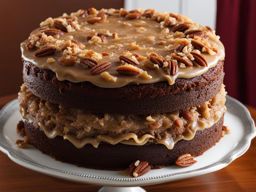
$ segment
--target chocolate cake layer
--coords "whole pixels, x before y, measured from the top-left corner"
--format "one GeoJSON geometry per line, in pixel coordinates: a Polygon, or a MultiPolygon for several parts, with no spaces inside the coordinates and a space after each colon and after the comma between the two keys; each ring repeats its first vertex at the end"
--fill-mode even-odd
{"type": "Polygon", "coordinates": [[[50,70],[39,68],[27,61],[23,61],[24,65],[23,76],[25,84],[33,94],[43,99],[57,104],[61,104],[67,107],[71,107],[81,109],[88,112],[95,113],[108,113],[131,114],[151,114],[171,112],[188,108],[193,106],[197,106],[210,99],[218,93],[222,84],[224,75],[223,68],[223,62],[219,62],[217,66],[212,68],[202,75],[189,79],[177,79],[175,85],[169,85],[165,82],[161,82],[152,84],[129,85],[119,88],[101,88],[87,82],[78,83],[74,83],[66,81],[61,81],[57,80],[56,75],[50,70]]]}
{"type": "Polygon", "coordinates": [[[71,143],[59,136],[52,139],[47,138],[45,134],[38,128],[27,122],[24,125],[25,132],[29,142],[31,144],[43,152],[59,160],[70,163],[86,167],[101,169],[120,169],[127,168],[130,163],[139,160],[143,160],[147,161],[152,165],[170,165],[174,163],[179,156],[188,153],[194,156],[200,155],[215,144],[222,136],[223,117],[218,122],[211,127],[197,133],[193,140],[188,141],[182,140],[178,142],[172,150],[168,150],[165,146],[150,143],[142,146],[137,146],[121,144],[113,145],[103,143],[97,148],[92,147],[91,145],[87,145],[80,149],[75,148],[71,143]]]}

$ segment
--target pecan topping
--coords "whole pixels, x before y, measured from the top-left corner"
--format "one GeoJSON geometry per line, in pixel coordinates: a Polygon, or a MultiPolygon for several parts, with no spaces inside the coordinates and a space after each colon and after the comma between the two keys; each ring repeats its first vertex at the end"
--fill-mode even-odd
{"type": "Polygon", "coordinates": [[[140,18],[141,17],[141,13],[140,12],[136,10],[133,10],[129,12],[126,16],[126,18],[131,20],[140,18]]]}
{"type": "Polygon", "coordinates": [[[163,66],[164,62],[165,61],[163,57],[155,53],[151,53],[149,56],[149,60],[153,63],[159,65],[161,68],[163,66]]]}
{"type": "Polygon", "coordinates": [[[101,17],[92,17],[87,19],[87,23],[92,24],[94,24],[103,20],[102,19],[101,17]]]}
{"type": "Polygon", "coordinates": [[[104,11],[100,11],[97,15],[97,17],[100,17],[102,21],[105,21],[107,18],[107,16],[105,12],[104,11]]]}
{"type": "Polygon", "coordinates": [[[173,60],[169,61],[168,62],[168,70],[169,74],[173,76],[176,75],[177,71],[178,73],[178,68],[177,61],[173,60]]]}
{"type": "Polygon", "coordinates": [[[45,46],[35,51],[35,56],[38,57],[42,57],[49,56],[55,54],[56,50],[57,49],[53,46],[45,46]]]}
{"type": "Polygon", "coordinates": [[[77,58],[74,56],[63,56],[61,57],[60,57],[59,61],[61,65],[66,66],[72,66],[76,64],[77,58]]]}
{"type": "Polygon", "coordinates": [[[185,110],[181,112],[181,115],[188,121],[192,121],[193,119],[193,114],[191,112],[187,111],[186,112],[185,110]]]}
{"type": "Polygon", "coordinates": [[[47,29],[42,29],[41,32],[42,32],[49,36],[54,36],[62,33],[63,32],[58,29],[52,28],[45,28],[47,29]]]}
{"type": "Polygon", "coordinates": [[[194,58],[193,63],[197,64],[201,66],[206,67],[208,65],[207,62],[202,55],[197,53],[193,51],[193,52],[190,53],[192,54],[194,58]]]}
{"type": "Polygon", "coordinates": [[[197,49],[201,51],[204,46],[205,45],[200,42],[200,41],[192,39],[191,42],[191,43],[195,49],[197,49]]]}
{"type": "Polygon", "coordinates": [[[143,71],[139,68],[129,64],[125,64],[125,65],[118,66],[116,69],[117,72],[122,75],[130,76],[134,76],[138,75],[143,71]]]}
{"type": "Polygon", "coordinates": [[[58,20],[55,20],[54,22],[54,26],[55,28],[60,30],[64,32],[68,32],[67,28],[66,28],[62,22],[58,20]]]}
{"type": "Polygon", "coordinates": [[[120,56],[119,59],[119,60],[129,64],[135,65],[139,65],[139,63],[128,58],[129,57],[124,56],[120,56]]]}
{"type": "Polygon", "coordinates": [[[178,24],[172,27],[171,27],[170,31],[174,32],[178,31],[183,32],[187,30],[188,28],[189,30],[190,25],[186,23],[180,23],[182,24],[178,24]]]}
{"type": "Polygon", "coordinates": [[[146,16],[144,17],[151,18],[154,14],[155,10],[153,9],[148,9],[146,10],[145,10],[142,16],[146,16]]]}
{"type": "Polygon", "coordinates": [[[119,14],[121,17],[125,17],[128,13],[128,11],[124,9],[121,9],[119,13],[119,14]]]}
{"type": "Polygon", "coordinates": [[[145,174],[151,170],[151,167],[147,161],[143,161],[137,160],[137,161],[133,163],[130,165],[128,170],[131,176],[136,177],[137,177],[141,176],[145,174]]]}
{"type": "Polygon", "coordinates": [[[87,67],[91,68],[97,65],[98,64],[97,61],[94,60],[90,58],[82,58],[80,61],[80,65],[81,63],[83,67],[85,65],[87,67]]]}
{"type": "Polygon", "coordinates": [[[193,29],[195,30],[189,30],[185,32],[185,35],[189,37],[200,36],[203,34],[203,31],[198,29],[193,29]]]}
{"type": "Polygon", "coordinates": [[[88,15],[93,15],[97,14],[98,11],[96,11],[98,10],[93,7],[90,8],[88,8],[87,11],[88,15]]]}
{"type": "Polygon", "coordinates": [[[192,67],[193,65],[192,61],[187,58],[188,57],[183,57],[179,55],[175,54],[173,54],[172,57],[174,59],[181,63],[183,63],[188,67],[192,67]]]}
{"type": "Polygon", "coordinates": [[[109,62],[106,62],[98,64],[97,65],[91,68],[90,72],[92,75],[96,75],[101,73],[105,71],[111,67],[111,63],[109,62]]]}
{"type": "Polygon", "coordinates": [[[180,166],[181,167],[186,167],[190,166],[195,163],[197,162],[191,154],[185,154],[183,155],[182,155],[179,157],[178,158],[176,161],[176,165],[180,166]]]}
{"type": "Polygon", "coordinates": [[[176,20],[180,20],[180,16],[173,13],[169,13],[169,16],[175,18],[176,20]]]}

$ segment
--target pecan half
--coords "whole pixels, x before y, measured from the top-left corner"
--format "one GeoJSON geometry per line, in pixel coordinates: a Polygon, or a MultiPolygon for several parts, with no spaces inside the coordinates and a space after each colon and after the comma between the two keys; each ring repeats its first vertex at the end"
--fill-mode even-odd
{"type": "Polygon", "coordinates": [[[183,63],[188,67],[192,67],[193,65],[192,61],[187,58],[188,57],[183,57],[179,55],[175,54],[173,54],[172,57],[174,59],[181,63],[183,63]]]}
{"type": "Polygon", "coordinates": [[[96,75],[101,73],[105,71],[111,67],[111,63],[109,62],[106,62],[98,64],[97,65],[91,68],[90,72],[92,75],[96,75]]]}
{"type": "Polygon", "coordinates": [[[55,53],[57,49],[53,46],[45,46],[35,51],[35,56],[38,57],[42,57],[49,56],[55,54],[55,53]]]}
{"type": "Polygon", "coordinates": [[[124,65],[118,66],[116,69],[117,72],[122,75],[130,76],[134,76],[139,75],[142,71],[141,69],[130,64],[126,64],[124,65]]]}
{"type": "Polygon", "coordinates": [[[43,29],[39,30],[43,33],[44,33],[49,36],[54,36],[60,34],[62,34],[62,31],[58,29],[54,28],[45,28],[47,29],[43,29]]]}
{"type": "Polygon", "coordinates": [[[181,167],[186,167],[190,166],[195,163],[197,162],[191,154],[185,154],[183,155],[182,155],[179,157],[178,158],[176,161],[176,165],[180,166],[181,167]]]}
{"type": "Polygon", "coordinates": [[[168,68],[169,74],[173,76],[177,74],[176,73],[178,72],[178,66],[177,61],[173,60],[169,61],[168,62],[168,68]]]}
{"type": "Polygon", "coordinates": [[[131,20],[140,18],[141,17],[141,13],[140,12],[136,10],[133,10],[131,11],[125,16],[127,20],[128,19],[131,20]]]}
{"type": "Polygon", "coordinates": [[[163,57],[155,53],[151,53],[149,56],[149,60],[153,63],[159,65],[161,68],[163,66],[164,62],[165,61],[163,57]]]}
{"type": "Polygon", "coordinates": [[[101,17],[92,17],[87,19],[87,23],[92,24],[94,24],[103,20],[102,19],[101,17]]]}
{"type": "Polygon", "coordinates": [[[176,20],[180,20],[180,16],[173,13],[169,13],[169,16],[175,18],[176,20]]]}
{"type": "Polygon", "coordinates": [[[90,58],[82,58],[81,60],[80,58],[80,63],[83,67],[84,66],[91,68],[97,65],[98,64],[97,61],[94,60],[90,58]]]}
{"type": "Polygon", "coordinates": [[[197,49],[201,51],[204,46],[204,44],[197,40],[192,39],[191,42],[191,43],[195,49],[197,49]]]}
{"type": "Polygon", "coordinates": [[[147,18],[151,18],[154,14],[155,10],[153,9],[147,9],[147,11],[146,9],[142,15],[143,16],[147,18]]]}
{"type": "Polygon", "coordinates": [[[169,31],[176,32],[177,31],[182,32],[187,31],[185,30],[189,29],[190,25],[186,23],[182,23],[180,24],[175,25],[169,29],[171,30],[169,31]]]}
{"type": "Polygon", "coordinates": [[[130,175],[134,177],[138,177],[143,175],[150,171],[151,169],[151,167],[147,161],[143,161],[137,160],[137,161],[133,163],[130,165],[128,170],[130,175]]]}
{"type": "Polygon", "coordinates": [[[57,20],[54,21],[54,26],[55,28],[60,30],[64,32],[68,32],[67,27],[66,29],[66,25],[65,27],[64,25],[61,21],[57,20]]]}
{"type": "Polygon", "coordinates": [[[134,61],[129,58],[125,56],[121,56],[120,55],[119,60],[129,64],[135,65],[139,65],[139,63],[134,61]]]}
{"type": "Polygon", "coordinates": [[[195,64],[205,67],[208,65],[206,60],[205,59],[202,55],[192,51],[191,54],[193,55],[194,59],[192,62],[195,64]]]}
{"type": "Polygon", "coordinates": [[[193,38],[195,36],[201,36],[203,33],[203,31],[198,29],[193,29],[195,30],[189,30],[185,32],[185,35],[188,37],[192,37],[193,38]]]}

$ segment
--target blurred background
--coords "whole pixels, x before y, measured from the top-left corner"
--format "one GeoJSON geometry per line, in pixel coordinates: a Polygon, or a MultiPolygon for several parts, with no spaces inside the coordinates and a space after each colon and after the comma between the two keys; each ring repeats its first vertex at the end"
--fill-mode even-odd
{"type": "Polygon", "coordinates": [[[0,0],[0,16],[1,30],[0,43],[1,41],[0,52],[1,61],[0,68],[1,73],[0,78],[0,97],[12,94],[16,94],[22,81],[22,65],[19,46],[20,42],[27,38],[30,32],[39,25],[40,21],[48,17],[55,17],[60,15],[65,12],[68,13],[80,9],[92,7],[99,8],[119,8],[124,7],[128,9],[145,8],[153,8],[159,11],[177,12],[186,15],[195,21],[214,28],[224,44],[226,49],[225,70],[225,83],[229,94],[246,104],[251,105],[256,107],[256,62],[254,61],[256,56],[256,0],[71,0],[45,0],[41,1],[29,0],[0,0]]]}

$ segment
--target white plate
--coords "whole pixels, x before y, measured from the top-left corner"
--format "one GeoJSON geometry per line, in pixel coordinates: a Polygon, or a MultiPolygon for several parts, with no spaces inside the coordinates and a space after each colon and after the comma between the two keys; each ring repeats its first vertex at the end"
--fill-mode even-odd
{"type": "Polygon", "coordinates": [[[231,97],[227,97],[227,106],[228,110],[225,116],[225,123],[231,130],[231,132],[220,140],[216,145],[202,155],[196,158],[198,162],[190,167],[184,168],[180,168],[173,166],[169,166],[161,169],[153,170],[141,177],[133,178],[126,175],[124,171],[112,171],[98,170],[78,167],[74,165],[57,161],[33,148],[27,149],[21,149],[17,147],[15,143],[18,136],[16,133],[16,124],[21,118],[18,111],[18,104],[17,99],[11,102],[0,112],[0,150],[4,152],[12,160],[18,164],[30,169],[53,176],[69,180],[80,182],[103,185],[120,186],[133,186],[153,184],[157,184],[196,176],[216,171],[225,167],[237,158],[244,154],[250,146],[251,141],[256,135],[254,123],[247,109],[239,102],[231,97]]]}

